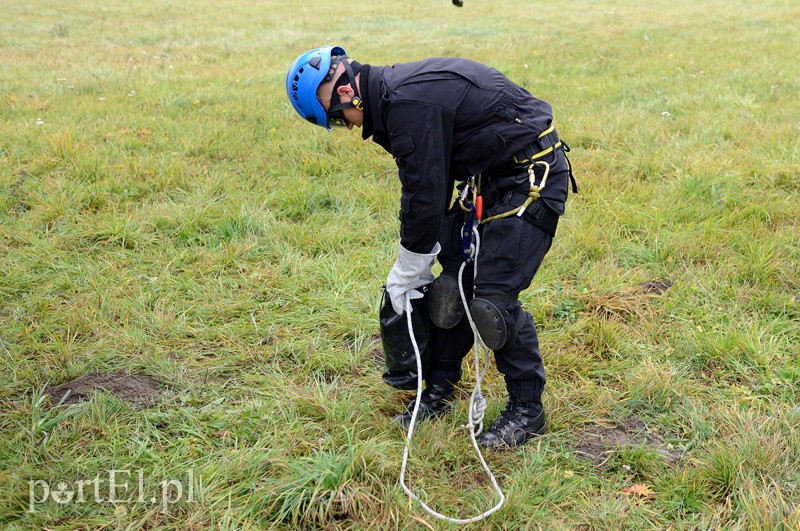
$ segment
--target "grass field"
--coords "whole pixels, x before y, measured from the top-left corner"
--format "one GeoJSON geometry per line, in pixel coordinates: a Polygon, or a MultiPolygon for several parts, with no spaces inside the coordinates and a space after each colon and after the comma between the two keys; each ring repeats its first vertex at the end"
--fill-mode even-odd
{"type": "MultiPolygon", "coordinates": [[[[390,156],[358,134],[310,127],[293,112],[284,93],[284,73],[297,54],[323,44],[341,44],[360,62],[382,65],[440,55],[468,57],[492,65],[554,106],[560,135],[569,142],[581,194],[571,197],[555,245],[523,302],[538,323],[548,377],[545,399],[550,433],[522,449],[487,456],[507,497],[506,506],[478,529],[800,529],[800,38],[800,7],[791,0],[543,2],[468,0],[460,10],[444,0],[379,1],[357,4],[262,1],[73,2],[5,1],[0,26],[0,526],[15,529],[446,528],[409,503],[397,482],[404,435],[387,421],[410,397],[383,385],[377,314],[379,292],[396,253],[400,185],[390,156]],[[153,402],[135,407],[109,393],[73,404],[52,405],[47,390],[86,374],[118,371],[153,377],[162,389],[153,402]],[[55,496],[61,482],[74,490],[82,480],[86,491],[67,502],[55,496]],[[110,470],[128,487],[109,502],[110,470]]],[[[495,501],[462,427],[474,375],[467,371],[455,416],[418,427],[409,475],[415,490],[442,513],[467,516],[489,509],[495,501]]],[[[505,402],[503,381],[494,369],[485,383],[491,421],[505,402]]]]}

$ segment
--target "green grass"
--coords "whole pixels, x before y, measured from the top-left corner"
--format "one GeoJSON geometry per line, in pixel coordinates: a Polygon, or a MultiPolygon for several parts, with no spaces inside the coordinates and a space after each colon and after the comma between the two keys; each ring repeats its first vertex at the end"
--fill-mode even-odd
{"type": "MultiPolygon", "coordinates": [[[[282,81],[287,67],[300,52],[327,43],[341,44],[361,63],[388,64],[436,55],[458,55],[489,63],[555,106],[558,131],[569,144],[581,193],[571,198],[554,246],[523,303],[537,321],[549,379],[544,399],[551,425],[547,436],[517,451],[487,456],[509,500],[503,509],[477,528],[688,529],[797,529],[800,525],[800,207],[800,11],[794,2],[534,2],[467,0],[461,10],[446,1],[375,2],[352,6],[279,2],[73,2],[65,6],[34,0],[4,5],[0,35],[0,526],[12,528],[426,528],[447,528],[408,502],[397,482],[404,438],[387,421],[409,397],[381,383],[377,319],[379,291],[396,253],[399,186],[391,157],[356,133],[326,132],[302,123],[287,102],[282,81]],[[29,513],[29,481],[86,480],[112,469],[144,470],[149,497],[163,479],[193,477],[194,501],[162,509],[153,503],[42,503],[29,513]],[[82,404],[50,408],[44,391],[85,373],[120,370],[150,374],[165,388],[154,408],[136,409],[104,394],[82,404]],[[637,418],[682,456],[668,464],[650,447],[625,446],[598,465],[574,453],[586,424],[611,425],[637,418]],[[637,286],[651,280],[669,280],[675,284],[661,296],[646,296],[637,286]],[[655,491],[648,498],[621,494],[638,482],[655,491]]],[[[495,504],[462,426],[473,375],[468,370],[455,416],[418,427],[409,473],[413,487],[441,512],[468,517],[495,504]]],[[[493,369],[485,383],[491,420],[505,401],[502,378],[493,369]]]]}

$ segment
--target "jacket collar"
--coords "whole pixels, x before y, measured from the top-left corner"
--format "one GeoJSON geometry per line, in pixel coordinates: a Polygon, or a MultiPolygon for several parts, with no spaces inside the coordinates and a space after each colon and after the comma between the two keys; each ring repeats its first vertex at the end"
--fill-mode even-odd
{"type": "Polygon", "coordinates": [[[362,128],[362,138],[365,140],[372,137],[373,141],[388,151],[391,151],[391,145],[384,118],[382,104],[386,103],[383,95],[385,90],[383,86],[384,82],[383,74],[387,67],[363,65],[362,70],[362,96],[365,102],[364,117],[362,128]]]}
{"type": "Polygon", "coordinates": [[[383,122],[379,109],[380,93],[380,67],[375,67],[365,63],[362,67],[360,75],[362,97],[364,101],[364,120],[362,126],[362,138],[365,140],[371,137],[377,129],[382,130],[383,122]]]}

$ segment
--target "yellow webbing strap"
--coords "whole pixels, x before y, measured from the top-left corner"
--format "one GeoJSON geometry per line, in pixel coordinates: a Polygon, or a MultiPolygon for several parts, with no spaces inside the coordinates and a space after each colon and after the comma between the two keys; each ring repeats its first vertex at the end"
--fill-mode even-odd
{"type": "MultiPolygon", "coordinates": [[[[523,163],[533,161],[546,155],[550,153],[555,149],[562,146],[562,142],[560,140],[553,145],[547,148],[526,158],[519,160],[516,155],[513,157],[514,163],[523,163]]],[[[538,138],[542,138],[551,133],[556,129],[552,126],[540,134],[538,138]]]]}

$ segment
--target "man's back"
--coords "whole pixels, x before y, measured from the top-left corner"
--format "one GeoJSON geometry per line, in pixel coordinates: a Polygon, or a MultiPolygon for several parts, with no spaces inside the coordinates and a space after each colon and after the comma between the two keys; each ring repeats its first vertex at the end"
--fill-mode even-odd
{"type": "Polygon", "coordinates": [[[426,114],[441,113],[446,118],[442,121],[451,131],[440,131],[450,149],[450,175],[458,179],[480,173],[511,160],[514,154],[528,145],[552,125],[552,108],[548,103],[533,97],[529,92],[513,83],[497,70],[471,60],[456,58],[432,58],[419,61],[380,68],[373,67],[369,75],[380,75],[380,111],[386,121],[387,132],[405,130],[415,136],[427,127],[426,114]]]}

